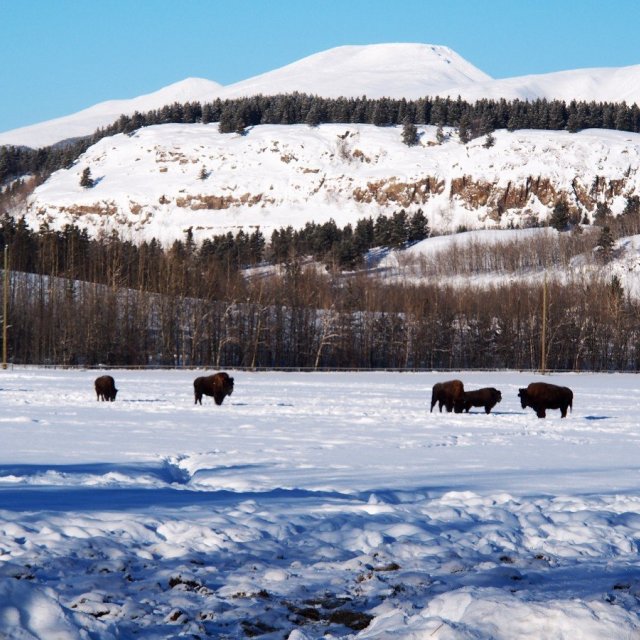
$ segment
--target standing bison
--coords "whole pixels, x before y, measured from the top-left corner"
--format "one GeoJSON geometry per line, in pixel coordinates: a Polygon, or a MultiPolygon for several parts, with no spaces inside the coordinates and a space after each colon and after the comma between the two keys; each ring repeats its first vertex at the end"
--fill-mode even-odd
{"type": "Polygon", "coordinates": [[[562,418],[566,417],[568,407],[572,409],[573,393],[570,388],[542,382],[530,383],[527,388],[520,388],[518,394],[520,398],[522,408],[531,407],[539,418],[546,418],[546,409],[560,409],[562,418]]]}
{"type": "Polygon", "coordinates": [[[115,382],[113,377],[109,375],[104,375],[97,378],[94,383],[98,401],[115,401],[118,390],[115,387],[115,382]]]}
{"type": "Polygon", "coordinates": [[[485,413],[489,414],[494,406],[502,400],[501,392],[497,389],[492,387],[489,387],[467,392],[464,392],[463,402],[464,410],[468,413],[471,407],[484,407],[485,413]]]}
{"type": "Polygon", "coordinates": [[[463,383],[458,379],[448,381],[435,384],[432,389],[431,408],[431,413],[437,401],[440,412],[442,411],[443,404],[449,413],[453,410],[457,413],[461,413],[463,409],[464,389],[463,383]]]}
{"type": "Polygon", "coordinates": [[[194,386],[195,404],[199,403],[202,404],[202,396],[204,395],[213,397],[216,404],[221,405],[225,397],[232,394],[234,387],[234,379],[225,372],[220,372],[215,374],[203,377],[199,377],[194,380],[194,386]]]}

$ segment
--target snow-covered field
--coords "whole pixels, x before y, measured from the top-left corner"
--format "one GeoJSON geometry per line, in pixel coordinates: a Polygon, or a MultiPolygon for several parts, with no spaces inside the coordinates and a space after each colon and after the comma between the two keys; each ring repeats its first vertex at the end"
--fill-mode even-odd
{"type": "Polygon", "coordinates": [[[191,385],[197,371],[112,371],[120,392],[115,403],[97,403],[93,389],[94,371],[15,369],[0,372],[0,639],[56,640],[118,638],[280,638],[562,639],[638,638],[640,634],[640,448],[638,376],[623,374],[571,374],[546,376],[547,380],[572,387],[575,410],[564,420],[553,410],[544,421],[520,407],[517,390],[541,376],[520,372],[406,373],[235,373],[235,392],[218,408],[209,397],[194,407],[191,385]],[[428,413],[432,383],[459,375],[468,389],[492,385],[502,390],[503,400],[489,416],[475,409],[469,414],[428,413]]]}

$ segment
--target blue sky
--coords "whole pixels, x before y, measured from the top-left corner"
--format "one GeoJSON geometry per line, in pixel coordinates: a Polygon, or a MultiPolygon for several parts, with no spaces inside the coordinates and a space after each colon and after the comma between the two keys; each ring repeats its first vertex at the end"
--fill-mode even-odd
{"type": "Polygon", "coordinates": [[[340,45],[392,42],[416,42],[446,45],[489,75],[499,78],[569,69],[640,64],[640,2],[634,0],[487,0],[0,0],[0,132],[66,115],[109,99],[129,98],[148,93],[188,77],[204,77],[227,85],[285,65],[308,55],[340,45]]]}

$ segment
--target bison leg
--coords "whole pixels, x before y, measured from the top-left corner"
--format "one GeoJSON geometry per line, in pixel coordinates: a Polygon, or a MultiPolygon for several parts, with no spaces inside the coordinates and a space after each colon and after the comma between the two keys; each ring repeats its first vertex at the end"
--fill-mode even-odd
{"type": "Polygon", "coordinates": [[[195,399],[194,404],[196,404],[200,403],[201,406],[202,402],[202,394],[200,394],[196,392],[194,395],[195,395],[195,399]]]}
{"type": "Polygon", "coordinates": [[[560,407],[561,413],[561,418],[566,418],[567,412],[567,405],[560,407]]]}
{"type": "Polygon", "coordinates": [[[492,405],[488,404],[484,407],[486,415],[487,414],[490,414],[492,407],[492,405]]]}
{"type": "Polygon", "coordinates": [[[536,414],[538,418],[546,418],[546,411],[544,407],[536,410],[536,414]]]}

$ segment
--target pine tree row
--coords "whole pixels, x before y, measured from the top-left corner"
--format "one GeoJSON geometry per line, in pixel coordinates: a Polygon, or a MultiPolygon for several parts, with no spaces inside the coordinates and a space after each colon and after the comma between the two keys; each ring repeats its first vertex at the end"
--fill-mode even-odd
{"type": "Polygon", "coordinates": [[[486,135],[498,129],[532,129],[577,131],[587,128],[612,129],[640,133],[640,109],[637,104],[573,101],[569,102],[541,99],[530,101],[482,100],[472,103],[459,99],[426,97],[416,100],[381,98],[325,98],[298,93],[214,101],[208,103],[175,103],[156,110],[121,117],[110,126],[98,129],[92,136],[35,150],[26,147],[0,146],[0,186],[27,174],[40,174],[45,177],[55,170],[70,166],[88,147],[104,137],[122,133],[131,133],[144,126],[172,123],[205,123],[218,122],[220,132],[245,132],[248,127],[264,124],[303,124],[315,126],[325,123],[359,123],[380,126],[403,125],[403,140],[410,145],[417,141],[413,127],[418,124],[457,127],[463,142],[486,135]]]}

